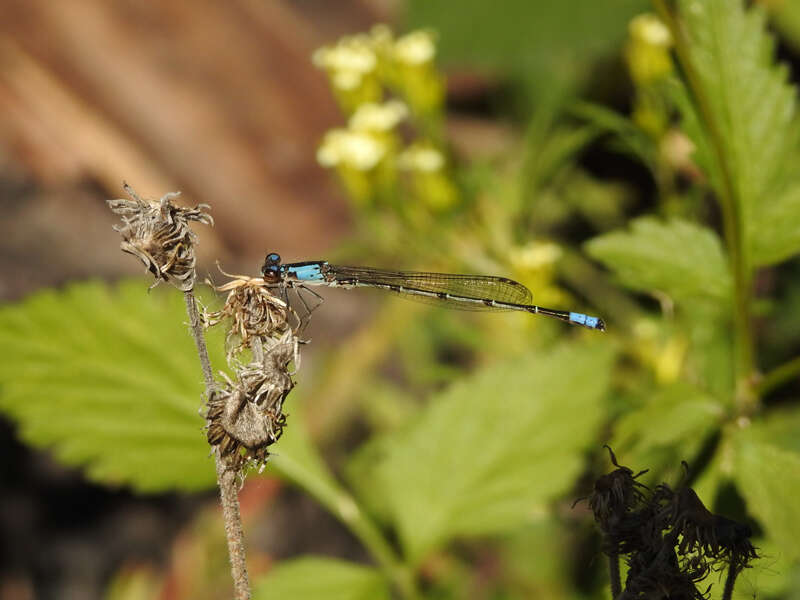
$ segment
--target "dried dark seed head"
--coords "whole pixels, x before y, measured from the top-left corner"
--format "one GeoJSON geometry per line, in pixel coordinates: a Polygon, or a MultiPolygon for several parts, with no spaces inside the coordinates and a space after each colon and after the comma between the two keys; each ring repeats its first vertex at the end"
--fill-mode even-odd
{"type": "Polygon", "coordinates": [[[610,473],[603,475],[596,480],[593,491],[588,497],[589,505],[593,512],[595,519],[604,532],[614,528],[624,516],[636,507],[637,503],[642,502],[645,497],[641,490],[647,487],[634,480],[648,471],[646,469],[636,474],[630,469],[619,465],[613,452],[610,447],[605,446],[609,451],[612,463],[619,468],[610,473]]]}
{"type": "Polygon", "coordinates": [[[154,285],[166,280],[182,291],[192,290],[195,280],[195,259],[194,247],[196,237],[189,227],[190,220],[213,226],[213,219],[206,211],[209,207],[203,204],[193,208],[176,207],[171,201],[180,194],[176,192],[166,194],[157,202],[141,199],[127,183],[123,185],[131,200],[122,199],[108,200],[108,204],[113,212],[121,216],[123,224],[113,228],[122,235],[121,249],[139,258],[156,279],[154,285]]]}
{"type": "Polygon", "coordinates": [[[648,599],[665,599],[706,600],[710,587],[704,592],[698,591],[696,584],[706,577],[710,571],[709,565],[702,556],[694,556],[681,562],[674,549],[674,537],[670,536],[661,540],[659,546],[632,554],[628,561],[629,568],[626,584],[626,597],[648,599]]]}
{"type": "Polygon", "coordinates": [[[688,554],[696,550],[701,551],[709,558],[724,559],[736,564],[741,568],[746,568],[752,559],[758,558],[757,552],[748,539],[753,534],[748,526],[710,512],[691,488],[686,487],[679,490],[665,510],[673,529],[682,536],[679,548],[681,554],[688,554]]]}

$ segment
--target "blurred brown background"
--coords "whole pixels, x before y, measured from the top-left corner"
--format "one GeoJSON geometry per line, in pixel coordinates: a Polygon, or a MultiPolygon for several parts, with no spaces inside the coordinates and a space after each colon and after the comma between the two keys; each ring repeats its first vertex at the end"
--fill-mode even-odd
{"type": "Polygon", "coordinates": [[[39,287],[75,277],[115,277],[138,272],[135,262],[115,251],[117,241],[111,227],[114,219],[102,201],[122,194],[123,179],[145,197],[157,197],[170,190],[181,190],[185,204],[210,203],[217,226],[204,233],[200,248],[202,265],[215,258],[252,271],[266,250],[278,249],[288,257],[312,256],[330,246],[347,228],[346,208],[330,177],[314,162],[315,150],[322,133],[340,119],[323,74],[310,64],[314,48],[393,16],[386,2],[352,1],[174,0],[152,3],[131,0],[67,2],[4,0],[0,22],[0,196],[4,213],[0,225],[0,298],[15,299],[39,287]]]}
{"type": "MultiPolygon", "coordinates": [[[[0,17],[0,299],[14,301],[43,287],[86,278],[114,279],[143,273],[142,265],[118,251],[119,237],[111,228],[116,221],[104,201],[122,195],[122,181],[128,181],[143,197],[156,198],[169,191],[180,190],[185,204],[210,203],[217,226],[203,230],[199,248],[201,277],[218,258],[229,271],[255,273],[267,249],[298,259],[320,256],[348,231],[347,207],[332,178],[315,163],[315,149],[324,131],[342,121],[323,74],[310,64],[314,48],[394,17],[394,4],[374,1],[172,0],[166,2],[3,0],[0,17]]],[[[179,594],[193,574],[181,571],[180,555],[207,551],[191,531],[174,538],[200,509],[216,513],[215,495],[136,497],[125,490],[109,490],[86,482],[81,475],[18,443],[12,424],[0,418],[0,540],[0,599],[103,597],[108,581],[128,565],[173,559],[172,591],[179,594]]],[[[296,528],[289,537],[280,531],[252,531],[249,542],[267,544],[276,556],[306,550],[341,554],[360,551],[338,524],[299,494],[272,503],[276,483],[259,479],[242,497],[245,520],[264,510],[291,511],[296,528]]],[[[213,517],[200,537],[220,538],[221,524],[213,517]]]]}

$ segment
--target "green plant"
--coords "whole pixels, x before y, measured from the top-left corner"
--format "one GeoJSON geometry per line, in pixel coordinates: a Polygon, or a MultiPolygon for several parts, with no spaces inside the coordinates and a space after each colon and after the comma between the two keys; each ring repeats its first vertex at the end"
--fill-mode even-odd
{"type": "MultiPolygon", "coordinates": [[[[352,202],[357,232],[337,253],[353,261],[405,267],[507,274],[532,288],[541,304],[594,306],[610,326],[602,339],[525,315],[454,314],[389,300],[334,349],[322,347],[318,370],[299,377],[291,417],[266,470],[302,488],[344,524],[368,551],[375,565],[359,566],[320,557],[291,560],[254,583],[256,598],[281,592],[297,598],[381,598],[394,592],[405,598],[505,597],[608,597],[589,553],[592,538],[585,514],[568,506],[586,489],[585,477],[602,472],[600,447],[608,441],[625,463],[651,467],[641,482],[651,485],[680,476],[681,459],[692,465],[692,490],[714,512],[752,524],[759,554],[779,563],[768,570],[750,569],[760,593],[781,597],[797,593],[799,518],[793,507],[800,492],[800,411],[797,404],[800,286],[796,282],[800,232],[796,90],[775,58],[763,11],[736,0],[654,0],[655,15],[635,19],[622,53],[632,82],[630,117],[584,97],[592,59],[602,66],[623,41],[625,26],[643,3],[580,3],[585,11],[565,39],[588,39],[583,26],[602,24],[593,43],[560,45],[527,29],[569,21],[569,3],[514,3],[505,14],[466,2],[455,19],[445,2],[411,3],[410,18],[438,27],[445,56],[501,67],[518,85],[511,114],[528,120],[525,134],[492,160],[466,161],[445,140],[442,78],[430,58],[407,69],[385,58],[397,41],[385,27],[346,43],[379,53],[381,69],[360,71],[354,93],[336,93],[348,118],[368,102],[371,112],[347,126],[376,152],[360,163],[336,149],[344,134],[323,144],[319,161],[336,170],[352,202]],[[587,157],[600,153],[607,162],[623,156],[629,172],[641,165],[652,187],[599,176],[587,157]],[[356,414],[370,436],[353,452],[340,443],[356,414]],[[524,61],[514,62],[516,47],[528,38],[560,52],[526,52],[524,61]],[[485,26],[473,45],[464,34],[475,21],[485,26]],[[571,66],[540,85],[540,79],[564,63],[571,66]],[[653,213],[627,220],[644,205],[653,213]],[[609,276],[586,256],[608,267],[609,276]]],[[[142,491],[207,489],[215,482],[195,413],[202,393],[179,302],[126,282],[112,289],[100,284],[77,284],[62,291],[46,291],[0,311],[1,408],[19,423],[21,436],[32,444],[50,446],[65,463],[85,465],[89,478],[142,491]]],[[[212,331],[211,363],[224,366],[223,341],[212,331]]]]}

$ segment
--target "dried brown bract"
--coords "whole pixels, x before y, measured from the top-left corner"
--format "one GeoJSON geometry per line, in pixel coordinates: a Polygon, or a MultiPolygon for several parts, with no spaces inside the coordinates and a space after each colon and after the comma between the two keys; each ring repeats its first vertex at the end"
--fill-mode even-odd
{"type": "Polygon", "coordinates": [[[268,447],[279,440],[287,419],[283,411],[283,402],[294,385],[288,370],[289,363],[297,360],[297,340],[289,330],[283,336],[264,352],[263,359],[239,368],[233,381],[226,377],[225,384],[211,395],[208,402],[207,419],[207,438],[210,445],[217,448],[222,458],[230,468],[240,470],[249,462],[262,468],[269,456],[268,447]]]}
{"type": "Polygon", "coordinates": [[[214,286],[211,282],[207,281],[218,292],[229,292],[224,305],[219,311],[204,313],[203,318],[206,328],[216,325],[225,319],[231,318],[231,325],[226,336],[226,343],[228,360],[249,346],[254,339],[271,337],[277,335],[282,335],[291,328],[289,320],[295,316],[286,303],[272,295],[263,278],[253,278],[241,275],[230,275],[224,272],[222,273],[234,279],[220,286],[214,286]]]}
{"type": "Polygon", "coordinates": [[[228,467],[240,472],[249,464],[263,467],[269,455],[268,448],[279,439],[286,423],[286,416],[283,412],[283,403],[294,385],[289,367],[292,362],[296,368],[299,362],[297,328],[300,319],[283,300],[275,297],[264,279],[224,273],[232,279],[223,285],[213,287],[217,291],[228,292],[225,304],[219,311],[204,314],[203,319],[205,327],[214,326],[224,321],[229,324],[226,340],[228,362],[235,373],[231,379],[223,374],[225,383],[210,396],[206,415],[208,440],[228,467]],[[239,363],[239,357],[243,351],[249,351],[248,364],[239,363]]]}
{"type": "Polygon", "coordinates": [[[195,256],[194,247],[196,237],[189,227],[189,222],[194,221],[213,226],[213,219],[206,211],[210,206],[203,204],[191,208],[177,207],[171,202],[179,196],[179,192],[166,193],[158,202],[141,199],[127,183],[123,185],[131,200],[117,199],[107,201],[112,211],[122,217],[123,225],[114,227],[122,236],[121,249],[139,258],[156,279],[154,285],[165,280],[184,292],[193,289],[195,278],[195,256]]]}

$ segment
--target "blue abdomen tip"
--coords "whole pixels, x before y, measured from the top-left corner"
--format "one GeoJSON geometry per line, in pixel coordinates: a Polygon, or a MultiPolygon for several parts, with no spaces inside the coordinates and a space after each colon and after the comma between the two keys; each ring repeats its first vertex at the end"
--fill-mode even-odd
{"type": "Polygon", "coordinates": [[[589,328],[596,329],[603,331],[605,328],[603,321],[599,318],[590,316],[580,313],[571,312],[569,316],[570,321],[577,324],[585,326],[589,328]]]}

